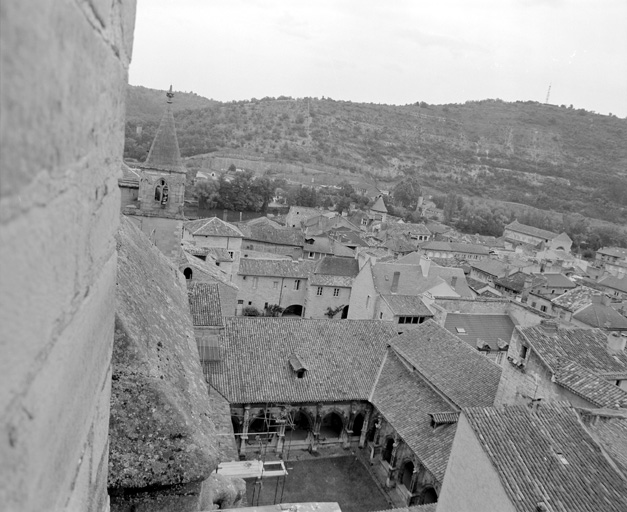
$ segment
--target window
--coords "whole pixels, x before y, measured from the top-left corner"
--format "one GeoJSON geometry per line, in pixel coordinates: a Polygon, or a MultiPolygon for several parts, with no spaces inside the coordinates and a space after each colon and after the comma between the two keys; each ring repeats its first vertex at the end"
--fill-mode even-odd
{"type": "Polygon", "coordinates": [[[366,299],[366,308],[370,307],[369,306],[371,296],[370,298],[369,294],[366,299]]]}
{"type": "Polygon", "coordinates": [[[257,289],[258,283],[258,277],[253,277],[252,283],[252,287],[253,289],[257,289]]]}
{"type": "Polygon", "coordinates": [[[300,285],[301,281],[300,279],[296,279],[294,282],[294,290],[298,290],[300,289],[300,285]]]}
{"type": "Polygon", "coordinates": [[[334,297],[338,297],[340,292],[340,289],[338,288],[334,288],[333,295],[334,297]]]}
{"type": "Polygon", "coordinates": [[[545,312],[547,311],[547,309],[546,305],[543,305],[540,307],[540,311],[545,312]]]}
{"type": "Polygon", "coordinates": [[[528,347],[524,345],[522,345],[521,348],[519,355],[521,359],[526,359],[528,351],[528,347]]]}
{"type": "Polygon", "coordinates": [[[232,251],[228,251],[229,256],[232,260],[233,258],[234,252],[232,251]]]}
{"type": "Polygon", "coordinates": [[[252,301],[249,301],[248,304],[250,307],[252,305],[252,301]]]}
{"type": "Polygon", "coordinates": [[[537,303],[536,302],[532,302],[531,305],[532,308],[536,308],[537,303]]]}
{"type": "Polygon", "coordinates": [[[310,259],[314,259],[315,253],[313,252],[308,252],[308,258],[310,259]]]}
{"type": "Polygon", "coordinates": [[[242,300],[238,300],[237,303],[241,305],[243,305],[244,301],[242,300]]]}
{"type": "Polygon", "coordinates": [[[461,327],[456,327],[456,330],[458,334],[465,334],[466,332],[465,328],[461,327]]]}
{"type": "Polygon", "coordinates": [[[323,292],[323,287],[318,287],[317,290],[316,295],[318,296],[322,296],[323,292]]]}
{"type": "Polygon", "coordinates": [[[264,309],[268,309],[268,302],[265,302],[264,307],[264,309]]]}
{"type": "Polygon", "coordinates": [[[273,289],[277,289],[278,287],[278,283],[279,285],[278,281],[274,281],[273,284],[273,289]]]}
{"type": "Polygon", "coordinates": [[[383,317],[383,312],[380,312],[379,315],[379,319],[382,319],[383,317]]]}

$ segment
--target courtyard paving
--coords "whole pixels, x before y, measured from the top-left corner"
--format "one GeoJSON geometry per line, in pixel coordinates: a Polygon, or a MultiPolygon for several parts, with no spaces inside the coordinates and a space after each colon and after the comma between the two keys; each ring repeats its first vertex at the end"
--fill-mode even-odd
{"type": "Polygon", "coordinates": [[[338,502],[343,512],[370,512],[392,508],[385,495],[381,492],[364,466],[355,456],[343,456],[341,457],[309,458],[301,460],[290,460],[285,463],[288,473],[283,487],[282,478],[268,478],[263,480],[261,488],[255,488],[255,480],[247,480],[248,506],[269,505],[276,503],[313,502],[338,502]]]}

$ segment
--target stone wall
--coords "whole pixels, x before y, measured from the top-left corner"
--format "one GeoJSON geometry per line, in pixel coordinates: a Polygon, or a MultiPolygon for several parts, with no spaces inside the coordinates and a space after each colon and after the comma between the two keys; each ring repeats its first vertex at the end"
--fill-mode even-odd
{"type": "Polygon", "coordinates": [[[0,502],[4,510],[103,510],[107,509],[106,478],[108,454],[107,437],[110,385],[110,359],[113,339],[116,267],[116,248],[114,238],[120,207],[119,177],[124,139],[124,102],[134,26],[135,2],[72,0],[41,1],[3,0],[0,10],[0,110],[0,166],[2,173],[0,196],[0,320],[3,327],[0,367],[0,461],[0,502]]]}

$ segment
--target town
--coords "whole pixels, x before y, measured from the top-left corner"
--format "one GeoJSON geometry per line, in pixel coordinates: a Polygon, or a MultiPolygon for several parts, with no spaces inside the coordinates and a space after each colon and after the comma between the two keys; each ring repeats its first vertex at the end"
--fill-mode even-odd
{"type": "MultiPolygon", "coordinates": [[[[1,189],[0,202],[0,512],[60,511],[77,512],[276,512],[624,512],[627,508],[627,254],[624,225],[624,146],[619,144],[625,120],[549,103],[551,84],[543,104],[520,101],[472,100],[465,115],[453,102],[431,111],[425,101],[383,106],[408,137],[394,146],[396,134],[367,104],[303,97],[231,102],[255,132],[222,130],[221,148],[187,129],[212,124],[192,107],[179,114],[176,101],[207,105],[244,124],[224,103],[166,88],[158,93],[158,124],[128,122],[135,112],[129,75],[136,22],[136,1],[59,0],[55,2],[3,0],[0,16],[1,189]],[[558,125],[558,111],[577,120],[578,145],[538,126],[558,125]],[[292,131],[288,145],[279,127],[254,110],[262,102],[296,108],[275,117],[292,131]],[[496,150],[485,127],[498,122],[503,104],[532,129],[516,131],[508,121],[494,129],[500,141],[496,150]],[[454,132],[478,112],[485,108],[484,134],[454,132]],[[335,121],[332,108],[341,104],[360,113],[351,126],[335,121]],[[342,133],[365,145],[363,154],[329,144],[342,133]],[[446,173],[438,173],[438,156],[453,148],[446,173]],[[563,221],[543,225],[534,214],[543,211],[563,221]],[[587,165],[603,153],[616,164],[605,174],[604,162],[587,165]],[[559,152],[579,176],[576,188],[559,152]],[[458,192],[482,186],[484,195],[465,195],[458,192]],[[486,195],[503,192],[498,208],[486,195]],[[540,210],[554,199],[562,210],[540,210]],[[179,120],[187,123],[183,148],[179,120]],[[500,187],[508,179],[523,189],[500,187]],[[418,167],[413,151],[425,152],[418,167]]],[[[167,31],[148,15],[167,47],[150,49],[165,75],[184,76],[169,69],[188,53],[179,33],[219,32],[219,17],[232,3],[195,3],[193,21],[182,1],[167,11],[167,31]],[[213,25],[200,15],[209,8],[213,25]],[[176,40],[176,58],[167,57],[176,40]]],[[[207,44],[212,53],[225,55],[229,66],[206,63],[202,39],[193,47],[194,73],[214,72],[212,86],[257,83],[270,72],[267,48],[256,55],[263,73],[238,74],[231,51],[247,37],[246,16],[277,10],[246,1],[223,49],[207,44]]],[[[338,55],[318,47],[320,75],[329,60],[334,76],[320,79],[329,88],[355,73],[363,89],[371,80],[343,62],[340,50],[365,29],[353,6],[343,21],[358,19],[359,27],[332,45],[338,55]]],[[[421,54],[446,46],[453,57],[479,65],[481,52],[501,43],[469,45],[466,40],[410,31],[421,54]]],[[[308,25],[294,22],[287,6],[282,18],[253,43],[260,46],[280,32],[307,42],[308,25]]],[[[386,7],[368,37],[390,26],[404,38],[399,13],[413,24],[410,12],[386,7]]],[[[395,81],[393,52],[385,51],[385,63],[367,62],[392,90],[395,81]]],[[[281,84],[306,54],[292,60],[284,43],[281,84]]],[[[550,7],[507,7],[506,19],[550,7]]],[[[329,6],[294,13],[312,18],[329,6]]],[[[440,11],[454,27],[454,9],[440,11]]],[[[382,7],[371,3],[361,14],[371,14],[382,7]]]]}

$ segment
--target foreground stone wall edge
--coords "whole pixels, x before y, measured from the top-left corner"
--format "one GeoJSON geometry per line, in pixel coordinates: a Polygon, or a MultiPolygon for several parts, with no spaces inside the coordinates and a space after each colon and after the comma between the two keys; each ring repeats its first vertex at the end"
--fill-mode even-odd
{"type": "Polygon", "coordinates": [[[120,194],[117,184],[124,140],[124,103],[135,16],[135,0],[3,0],[0,10],[0,110],[0,169],[0,322],[4,329],[0,341],[0,502],[5,510],[64,510],[91,511],[107,509],[106,479],[108,455],[108,426],[117,258],[114,237],[118,224],[120,194]]]}

